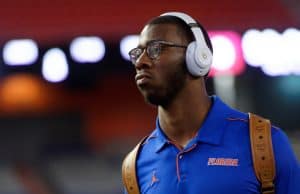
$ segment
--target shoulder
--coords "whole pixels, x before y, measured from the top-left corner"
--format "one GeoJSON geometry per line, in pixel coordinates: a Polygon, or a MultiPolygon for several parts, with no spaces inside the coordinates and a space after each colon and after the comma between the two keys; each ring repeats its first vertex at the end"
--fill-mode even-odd
{"type": "Polygon", "coordinates": [[[238,111],[239,110],[232,109],[231,113],[230,113],[226,119],[227,119],[228,123],[228,124],[233,125],[248,125],[249,123],[249,115],[246,113],[238,111]]]}
{"type": "Polygon", "coordinates": [[[277,127],[273,126],[272,127],[272,140],[273,148],[276,160],[277,161],[278,161],[276,166],[282,166],[282,168],[286,168],[283,166],[286,165],[290,163],[293,164],[297,164],[297,160],[293,150],[289,139],[285,132],[281,129],[277,127]]]}
{"type": "Polygon", "coordinates": [[[144,151],[146,146],[147,147],[146,149],[152,150],[155,145],[155,140],[157,137],[157,130],[154,130],[153,132],[145,136],[139,140],[137,144],[135,144],[135,145],[132,149],[127,156],[131,153],[135,152],[136,155],[140,155],[140,153],[143,149],[144,151]]]}
{"type": "MultiPolygon", "coordinates": [[[[289,139],[284,130],[272,124],[272,120],[268,120],[270,121],[271,125],[271,135],[274,152],[276,159],[283,160],[283,158],[291,158],[289,157],[295,158],[293,152],[289,139]]],[[[249,134],[249,126],[250,128],[249,121],[250,123],[249,113],[245,113],[235,110],[234,109],[228,118],[227,117],[228,122],[228,126],[230,126],[233,128],[232,126],[239,126],[239,130],[242,131],[247,132],[245,133],[249,134]],[[243,129],[245,130],[240,130],[243,129]]],[[[257,115],[263,119],[267,119],[262,116],[257,115]]]]}
{"type": "Polygon", "coordinates": [[[296,156],[286,133],[282,129],[272,126],[272,142],[275,162],[276,170],[276,175],[275,180],[276,190],[280,193],[292,193],[290,194],[298,193],[300,189],[299,181],[300,179],[300,165],[298,160],[296,156]]]}
{"type": "Polygon", "coordinates": [[[235,109],[231,109],[230,113],[226,118],[227,123],[227,127],[229,130],[230,131],[234,133],[244,133],[246,137],[247,136],[249,129],[249,114],[235,109]]]}

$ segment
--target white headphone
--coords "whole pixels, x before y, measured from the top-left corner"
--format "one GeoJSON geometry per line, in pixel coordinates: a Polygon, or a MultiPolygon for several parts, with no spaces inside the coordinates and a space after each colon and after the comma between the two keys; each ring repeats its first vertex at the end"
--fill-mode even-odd
{"type": "Polygon", "coordinates": [[[186,62],[188,71],[194,76],[202,76],[206,75],[209,71],[210,67],[212,63],[212,53],[208,47],[205,40],[203,33],[201,29],[193,18],[186,14],[181,12],[168,12],[161,15],[159,16],[173,16],[177,17],[183,21],[190,27],[195,39],[195,41],[191,42],[188,46],[186,52],[186,62]]]}

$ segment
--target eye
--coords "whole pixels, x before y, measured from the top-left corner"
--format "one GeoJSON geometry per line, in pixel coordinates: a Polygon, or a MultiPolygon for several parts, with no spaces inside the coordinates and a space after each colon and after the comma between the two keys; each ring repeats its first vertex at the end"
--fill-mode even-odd
{"type": "Polygon", "coordinates": [[[161,50],[161,46],[160,43],[154,42],[155,43],[150,43],[152,44],[148,45],[147,50],[148,54],[151,59],[153,59],[157,58],[160,54],[161,50]]]}
{"type": "Polygon", "coordinates": [[[133,49],[129,52],[129,56],[132,63],[135,64],[136,62],[136,61],[142,53],[144,51],[140,48],[135,48],[133,49]]]}
{"type": "Polygon", "coordinates": [[[140,48],[136,48],[132,49],[129,53],[129,57],[130,55],[131,60],[136,60],[142,53],[142,49],[140,48]]]}
{"type": "Polygon", "coordinates": [[[133,49],[130,53],[130,55],[137,57],[139,57],[142,53],[142,49],[140,48],[137,48],[133,49]]]}

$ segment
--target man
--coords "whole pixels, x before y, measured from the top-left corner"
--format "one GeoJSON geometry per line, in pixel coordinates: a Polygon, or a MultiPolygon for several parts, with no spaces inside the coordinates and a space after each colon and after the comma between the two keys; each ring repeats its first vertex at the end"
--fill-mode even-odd
{"type": "MultiPolygon", "coordinates": [[[[146,101],[158,107],[158,115],[156,123],[156,128],[141,144],[136,162],[136,172],[140,194],[248,194],[261,193],[260,183],[257,179],[254,171],[252,159],[249,132],[249,122],[248,115],[233,109],[226,105],[217,96],[208,96],[205,85],[205,79],[212,61],[212,45],[205,29],[185,13],[171,12],[152,19],[143,29],[140,35],[138,47],[128,52],[136,70],[135,78],[137,86],[146,101]]],[[[273,146],[276,164],[275,193],[280,194],[300,194],[299,180],[300,173],[299,165],[286,136],[280,129],[272,126],[271,130],[273,146]]]]}

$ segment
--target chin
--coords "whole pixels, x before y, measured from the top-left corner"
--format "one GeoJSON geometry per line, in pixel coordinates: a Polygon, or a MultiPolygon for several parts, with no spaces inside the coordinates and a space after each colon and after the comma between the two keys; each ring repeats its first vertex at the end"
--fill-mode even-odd
{"type": "Polygon", "coordinates": [[[166,96],[152,95],[151,95],[147,94],[149,95],[144,95],[144,98],[146,102],[152,105],[157,106],[163,106],[163,107],[167,105],[172,100],[168,97],[166,96]]]}
{"type": "Polygon", "coordinates": [[[162,89],[164,88],[157,89],[153,89],[139,88],[140,91],[144,98],[147,103],[155,106],[159,106],[166,107],[170,104],[177,94],[178,92],[179,91],[173,88],[171,86],[169,90],[162,89]]]}

